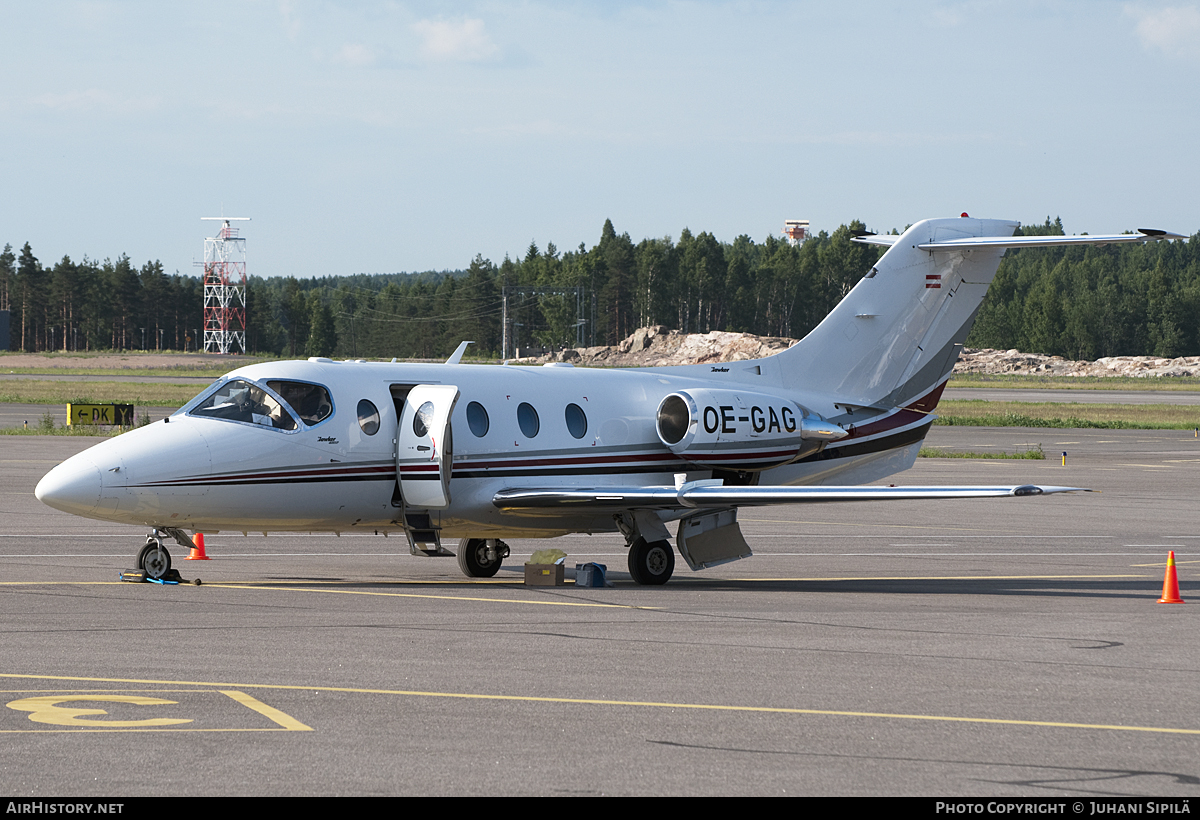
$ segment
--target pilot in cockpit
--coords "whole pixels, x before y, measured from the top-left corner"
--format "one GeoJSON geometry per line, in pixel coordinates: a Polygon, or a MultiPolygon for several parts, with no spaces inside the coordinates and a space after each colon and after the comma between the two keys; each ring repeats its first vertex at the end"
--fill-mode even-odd
{"type": "Polygon", "coordinates": [[[272,382],[271,386],[277,390],[281,396],[296,412],[305,423],[311,425],[316,423],[328,416],[332,409],[326,390],[320,386],[298,382],[272,382]]]}

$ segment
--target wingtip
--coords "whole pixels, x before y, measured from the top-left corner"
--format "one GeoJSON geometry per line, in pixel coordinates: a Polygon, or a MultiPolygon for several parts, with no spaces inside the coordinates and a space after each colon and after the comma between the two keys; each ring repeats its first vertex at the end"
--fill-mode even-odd
{"type": "Polygon", "coordinates": [[[1186,236],[1180,234],[1174,233],[1159,229],[1145,228],[1137,228],[1138,233],[1149,238],[1154,239],[1187,240],[1186,236]]]}

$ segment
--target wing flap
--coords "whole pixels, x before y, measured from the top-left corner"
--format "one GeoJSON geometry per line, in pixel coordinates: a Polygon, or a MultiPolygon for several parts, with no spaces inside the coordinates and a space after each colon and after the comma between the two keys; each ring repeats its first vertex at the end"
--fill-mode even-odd
{"type": "Polygon", "coordinates": [[[999,486],[921,486],[899,487],[861,486],[715,486],[698,482],[677,487],[519,488],[504,489],[494,495],[493,504],[503,512],[555,509],[565,511],[573,509],[593,511],[606,510],[655,509],[659,510],[732,507],[842,501],[946,499],[1019,497],[1069,492],[1093,492],[1086,488],[1035,485],[999,486]]]}

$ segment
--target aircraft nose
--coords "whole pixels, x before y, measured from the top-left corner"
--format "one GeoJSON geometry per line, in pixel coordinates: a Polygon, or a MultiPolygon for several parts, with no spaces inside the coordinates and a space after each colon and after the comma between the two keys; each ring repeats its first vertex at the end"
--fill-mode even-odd
{"type": "Polygon", "coordinates": [[[79,515],[85,515],[93,511],[98,505],[102,488],[102,477],[99,469],[91,460],[77,456],[57,466],[41,479],[35,489],[36,498],[51,507],[66,512],[79,515]]]}

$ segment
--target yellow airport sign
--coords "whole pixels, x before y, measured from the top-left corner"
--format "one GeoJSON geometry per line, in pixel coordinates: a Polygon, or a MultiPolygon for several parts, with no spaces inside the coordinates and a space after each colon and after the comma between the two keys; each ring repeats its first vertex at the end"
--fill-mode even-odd
{"type": "Polygon", "coordinates": [[[67,403],[67,425],[109,425],[132,426],[134,417],[134,405],[126,404],[77,404],[67,403]]]}

